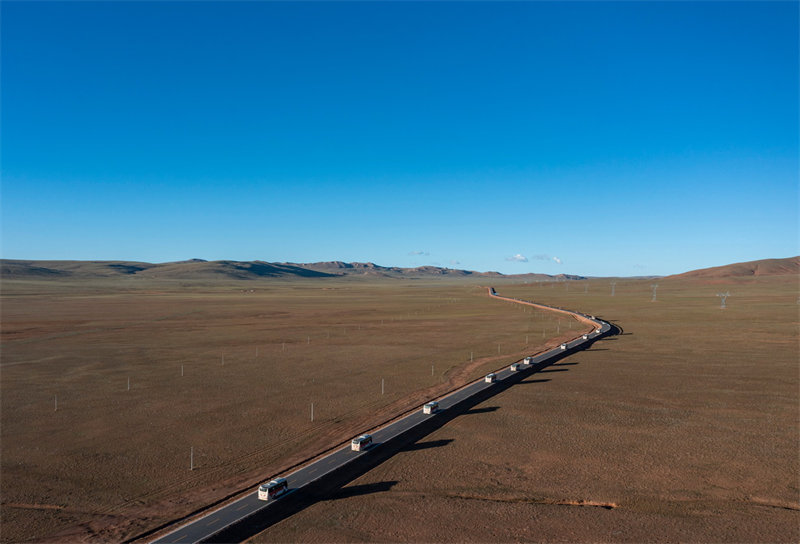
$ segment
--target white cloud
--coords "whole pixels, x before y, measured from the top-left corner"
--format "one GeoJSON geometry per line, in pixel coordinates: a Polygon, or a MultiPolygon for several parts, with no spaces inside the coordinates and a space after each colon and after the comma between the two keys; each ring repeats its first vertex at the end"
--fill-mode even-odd
{"type": "Polygon", "coordinates": [[[528,259],[524,256],[520,254],[517,254],[512,257],[508,257],[507,256],[506,261],[520,262],[528,262],[528,259]]]}
{"type": "Polygon", "coordinates": [[[424,256],[428,256],[430,255],[429,252],[421,251],[422,250],[418,250],[416,251],[412,251],[407,255],[414,256],[422,255],[424,256]]]}
{"type": "Polygon", "coordinates": [[[552,259],[554,259],[552,260],[558,264],[562,264],[562,260],[559,258],[554,256],[552,259]]]}

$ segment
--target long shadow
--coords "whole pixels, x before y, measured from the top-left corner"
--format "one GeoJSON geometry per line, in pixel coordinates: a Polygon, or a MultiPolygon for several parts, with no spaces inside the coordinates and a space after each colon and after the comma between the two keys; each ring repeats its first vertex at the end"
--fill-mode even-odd
{"type": "Polygon", "coordinates": [[[489,406],[491,407],[475,408],[467,411],[463,414],[466,415],[477,414],[493,412],[497,411],[500,408],[496,406],[489,406]]]}
{"type": "MultiPolygon", "coordinates": [[[[560,363],[555,363],[551,366],[568,366],[577,365],[580,363],[578,362],[562,362],[560,363]]],[[[585,351],[589,351],[591,350],[587,350],[585,351]]]]}
{"type": "Polygon", "coordinates": [[[338,500],[353,497],[388,491],[399,482],[397,481],[385,481],[369,484],[364,484],[344,487],[338,491],[333,493],[329,497],[330,500],[338,500]]]}
{"type": "Polygon", "coordinates": [[[433,448],[446,446],[454,441],[453,439],[441,439],[439,440],[430,441],[424,442],[418,442],[405,447],[400,451],[415,451],[433,448]]]}
{"type": "MultiPolygon", "coordinates": [[[[583,345],[565,350],[552,356],[550,360],[519,371],[490,387],[462,400],[439,414],[424,421],[387,442],[376,445],[369,454],[357,457],[347,464],[328,473],[294,493],[290,493],[268,508],[264,508],[216,534],[202,542],[241,542],[264,530],[274,524],[318,502],[330,499],[343,491],[343,487],[406,448],[442,427],[457,417],[469,413],[483,413],[491,410],[480,408],[473,411],[474,407],[520,383],[543,383],[550,379],[524,380],[537,373],[569,371],[566,367],[544,370],[565,358],[589,348],[596,342],[621,332],[620,328],[612,324],[610,333],[602,337],[593,339],[583,345]]],[[[433,445],[417,444],[417,449],[440,446],[439,441],[430,441],[433,445]]],[[[367,493],[382,489],[381,485],[367,488],[367,493]]],[[[136,540],[147,535],[138,535],[136,540]]]]}

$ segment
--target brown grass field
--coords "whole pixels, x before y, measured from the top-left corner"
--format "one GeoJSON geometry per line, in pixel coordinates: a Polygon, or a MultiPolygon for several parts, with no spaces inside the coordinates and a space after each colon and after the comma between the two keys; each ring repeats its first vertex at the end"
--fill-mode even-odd
{"type": "Polygon", "coordinates": [[[2,281],[2,357],[0,361],[0,513],[2,542],[47,541],[120,541],[183,515],[239,489],[247,488],[443,392],[580,331],[577,321],[488,299],[485,289],[472,282],[443,280],[273,279],[253,281],[187,281],[115,278],[87,280],[42,279],[2,281]],[[188,470],[193,447],[194,471],[188,470]],[[309,420],[312,402],[316,419],[309,420]]]}
{"type": "Polygon", "coordinates": [[[607,280],[582,282],[552,285],[498,285],[498,293],[582,310],[616,322],[624,331],[564,360],[487,401],[343,488],[339,493],[275,525],[251,539],[253,543],[286,542],[800,542],[799,417],[798,313],[800,292],[797,275],[790,276],[703,280],[618,280],[614,298],[607,280]],[[716,293],[731,292],[724,311],[716,293]],[[656,302],[651,302],[652,283],[659,283],[656,302]]]}

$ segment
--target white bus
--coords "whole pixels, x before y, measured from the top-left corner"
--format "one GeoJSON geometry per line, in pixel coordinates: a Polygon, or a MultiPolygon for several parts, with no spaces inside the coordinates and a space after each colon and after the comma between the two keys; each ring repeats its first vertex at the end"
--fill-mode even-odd
{"type": "Polygon", "coordinates": [[[567,345],[566,343],[562,343],[560,346],[561,351],[562,350],[566,350],[567,349],[567,345]]]}
{"type": "Polygon", "coordinates": [[[439,408],[439,403],[436,401],[432,401],[427,403],[423,406],[423,413],[426,414],[432,414],[438,412],[439,408]]]}
{"type": "Polygon", "coordinates": [[[485,376],[485,382],[488,383],[492,383],[496,381],[496,375],[495,373],[491,373],[485,376]]]}
{"type": "Polygon", "coordinates": [[[520,366],[522,366],[518,363],[514,363],[510,365],[510,370],[512,371],[516,371],[520,370],[520,366]]]}
{"type": "Polygon", "coordinates": [[[351,450],[356,451],[362,451],[368,448],[372,443],[372,436],[368,434],[365,434],[355,438],[351,442],[351,450]]]}
{"type": "Polygon", "coordinates": [[[279,497],[288,491],[288,480],[285,478],[278,478],[267,483],[261,484],[258,489],[258,498],[261,500],[268,501],[279,497]]]}
{"type": "Polygon", "coordinates": [[[528,356],[530,357],[526,357],[523,359],[523,363],[526,365],[528,365],[532,364],[532,357],[528,356]]]}
{"type": "Polygon", "coordinates": [[[588,334],[585,334],[581,337],[585,340],[588,339],[588,334]]]}

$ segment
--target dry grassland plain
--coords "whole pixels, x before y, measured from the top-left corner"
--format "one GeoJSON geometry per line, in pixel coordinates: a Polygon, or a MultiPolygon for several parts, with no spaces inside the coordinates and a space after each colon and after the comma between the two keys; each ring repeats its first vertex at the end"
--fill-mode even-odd
{"type": "Polygon", "coordinates": [[[596,342],[591,349],[573,355],[488,400],[351,483],[334,496],[280,522],[252,539],[252,543],[284,542],[800,542],[800,491],[798,487],[798,385],[798,276],[734,281],[618,280],[613,298],[608,280],[551,285],[498,285],[499,294],[587,311],[619,324],[625,333],[596,342]],[[724,311],[716,293],[731,291],[724,311]],[[652,283],[659,283],[656,302],[652,302],[652,283]]]}
{"type": "Polygon", "coordinates": [[[489,299],[485,288],[465,281],[426,281],[341,279],[190,282],[118,278],[111,280],[4,280],[2,287],[2,357],[0,361],[1,542],[42,541],[121,541],[280,473],[294,464],[366,430],[445,391],[538,350],[545,343],[577,335],[578,323],[560,316],[489,299]],[[191,450],[195,470],[189,471],[191,450]]]}

